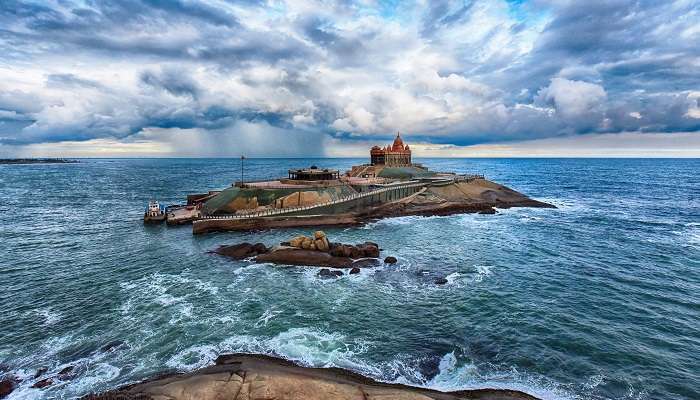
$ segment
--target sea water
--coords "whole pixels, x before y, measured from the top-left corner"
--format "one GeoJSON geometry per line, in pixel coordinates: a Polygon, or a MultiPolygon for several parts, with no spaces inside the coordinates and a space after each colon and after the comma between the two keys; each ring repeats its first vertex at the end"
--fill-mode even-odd
{"type": "MultiPolygon", "coordinates": [[[[9,398],[69,398],[134,382],[164,370],[187,371],[210,364],[222,352],[251,352],[278,355],[310,366],[343,367],[383,381],[404,383],[446,390],[492,387],[520,389],[545,399],[700,399],[700,160],[571,159],[419,159],[432,169],[484,174],[488,178],[558,207],[554,209],[515,208],[490,215],[465,214],[442,217],[406,217],[387,219],[356,228],[326,229],[332,241],[350,243],[374,241],[400,262],[333,280],[318,279],[314,269],[233,261],[207,252],[221,245],[246,241],[273,244],[310,231],[301,229],[192,236],[191,227],[143,226],[141,218],[149,198],[168,204],[183,203],[186,194],[224,188],[242,177],[239,159],[86,159],[77,164],[0,166],[0,364],[25,380],[9,398]],[[49,375],[68,365],[75,365],[75,377],[42,390],[29,388],[38,367],[49,367],[49,375]],[[438,287],[435,277],[447,277],[448,283],[438,287]]],[[[339,159],[245,159],[243,173],[245,180],[285,176],[289,168],[316,166],[346,169],[365,160],[339,159]]]]}

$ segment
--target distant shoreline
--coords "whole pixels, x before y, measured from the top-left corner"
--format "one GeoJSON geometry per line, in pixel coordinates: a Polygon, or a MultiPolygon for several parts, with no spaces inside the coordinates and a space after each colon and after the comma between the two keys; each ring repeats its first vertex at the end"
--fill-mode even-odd
{"type": "Polygon", "coordinates": [[[0,165],[26,164],[57,164],[76,163],[80,163],[80,161],[71,159],[66,159],[44,158],[20,158],[18,159],[0,159],[0,165]]]}

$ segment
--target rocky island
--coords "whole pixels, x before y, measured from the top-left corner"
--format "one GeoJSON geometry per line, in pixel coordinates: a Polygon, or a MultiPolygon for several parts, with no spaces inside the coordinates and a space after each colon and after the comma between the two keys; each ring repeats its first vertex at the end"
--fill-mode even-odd
{"type": "Polygon", "coordinates": [[[410,147],[405,144],[398,133],[392,145],[381,148],[375,145],[370,152],[370,163],[354,166],[342,175],[338,170],[324,169],[313,166],[309,168],[289,170],[287,177],[274,180],[245,182],[240,181],[223,190],[187,195],[187,205],[166,207],[164,219],[170,224],[193,223],[193,234],[221,231],[266,229],[292,227],[350,226],[382,218],[411,215],[446,215],[458,213],[475,213],[494,214],[497,208],[522,207],[554,207],[549,204],[534,200],[514,190],[488,180],[484,176],[433,171],[412,161],[410,147]]]}
{"type": "MultiPolygon", "coordinates": [[[[277,246],[269,247],[262,243],[251,244],[247,242],[233,245],[221,246],[212,252],[237,260],[249,259],[255,262],[297,266],[324,267],[339,269],[349,269],[349,274],[359,273],[361,268],[373,267],[381,264],[379,259],[380,251],[379,245],[368,241],[355,245],[330,242],[324,231],[316,231],[311,237],[299,236],[277,246]]],[[[345,275],[341,270],[332,271],[323,268],[318,274],[322,276],[335,277],[345,275]]],[[[396,257],[385,257],[384,264],[392,264],[396,262],[396,257]]]]}
{"type": "Polygon", "coordinates": [[[103,393],[84,396],[82,400],[183,400],[187,399],[210,400],[226,399],[233,400],[268,400],[272,399],[299,400],[466,400],[536,400],[536,398],[521,391],[497,389],[480,389],[446,392],[398,384],[382,383],[341,368],[312,368],[299,366],[290,361],[268,356],[244,354],[219,355],[214,365],[190,373],[165,375],[103,393]]]}

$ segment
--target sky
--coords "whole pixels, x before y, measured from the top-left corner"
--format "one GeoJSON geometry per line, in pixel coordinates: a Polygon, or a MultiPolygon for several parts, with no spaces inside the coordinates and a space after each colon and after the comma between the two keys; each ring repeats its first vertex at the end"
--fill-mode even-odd
{"type": "Polygon", "coordinates": [[[600,156],[623,157],[700,157],[700,0],[533,0],[393,1],[209,0],[31,1],[1,0],[0,5],[0,157],[239,157],[367,156],[369,146],[388,144],[399,131],[418,157],[600,156]]]}

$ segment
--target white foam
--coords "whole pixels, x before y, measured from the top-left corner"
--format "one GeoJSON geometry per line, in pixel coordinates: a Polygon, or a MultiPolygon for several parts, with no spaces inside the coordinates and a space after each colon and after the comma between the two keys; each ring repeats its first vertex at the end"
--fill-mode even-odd
{"type": "Polygon", "coordinates": [[[265,310],[263,314],[259,317],[255,324],[255,327],[258,327],[267,326],[270,320],[283,312],[280,310],[275,310],[274,308],[270,308],[266,310],[265,310]]]}
{"type": "Polygon", "coordinates": [[[183,371],[187,371],[204,367],[210,364],[215,360],[219,353],[217,347],[210,345],[200,345],[187,348],[172,356],[166,363],[167,366],[183,371]]]}
{"type": "Polygon", "coordinates": [[[453,272],[446,276],[445,278],[448,282],[448,284],[453,284],[461,278],[464,275],[458,272],[453,272]]]}
{"type": "Polygon", "coordinates": [[[478,367],[470,362],[460,363],[453,351],[443,356],[439,364],[438,374],[422,386],[443,391],[450,391],[489,388],[496,389],[506,389],[522,391],[544,400],[574,399],[572,395],[559,388],[555,384],[518,372],[515,368],[505,371],[480,371],[478,367]]]}
{"type": "Polygon", "coordinates": [[[44,318],[44,325],[49,326],[53,325],[58,322],[62,319],[62,315],[58,312],[49,307],[50,308],[38,309],[34,310],[35,313],[44,318]]]}
{"type": "Polygon", "coordinates": [[[475,278],[474,279],[475,282],[480,282],[486,277],[492,275],[492,270],[494,266],[490,265],[474,265],[477,270],[477,274],[475,278]]]}

